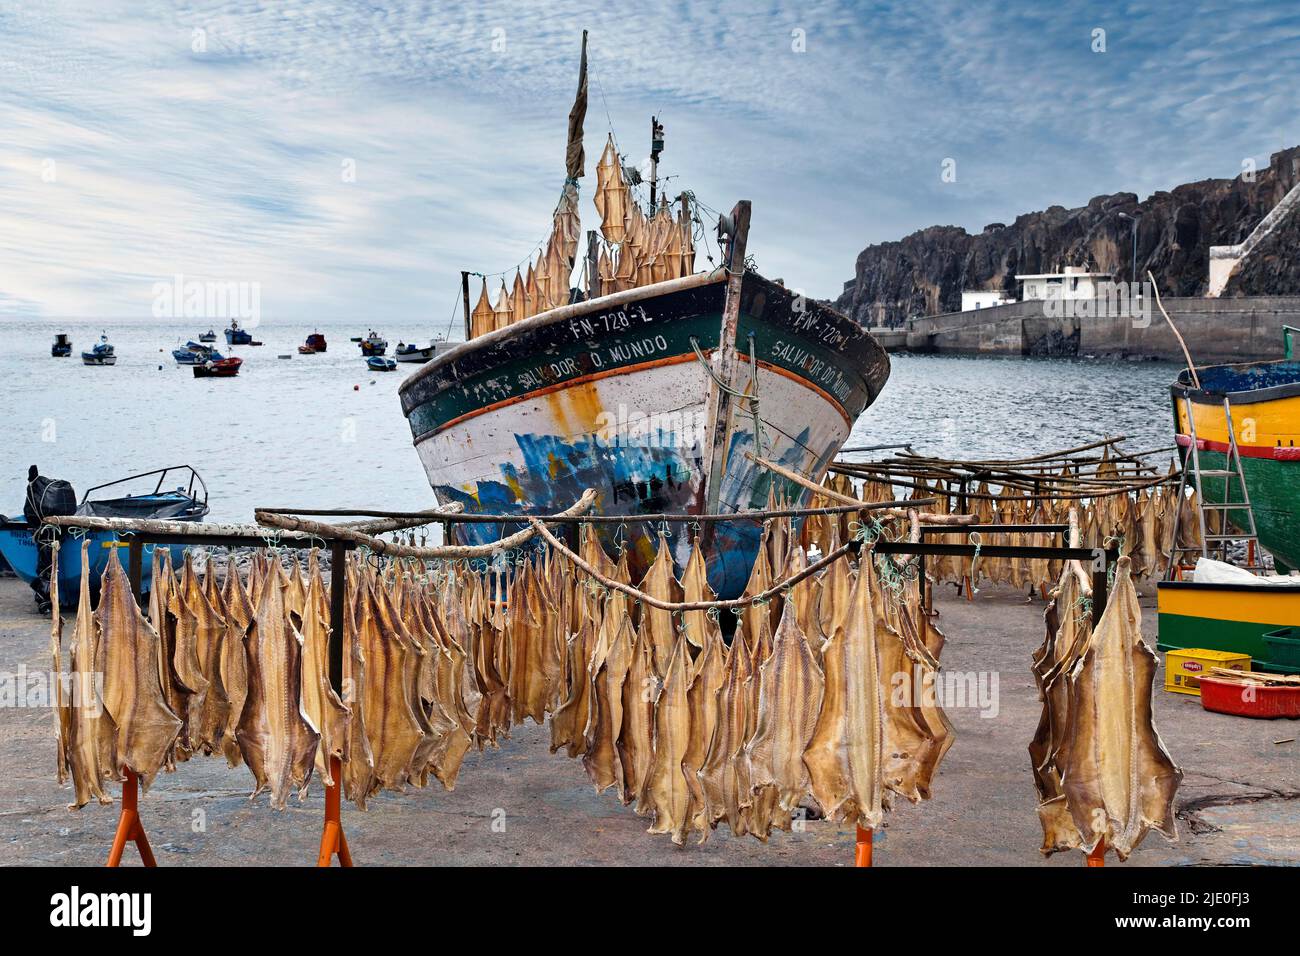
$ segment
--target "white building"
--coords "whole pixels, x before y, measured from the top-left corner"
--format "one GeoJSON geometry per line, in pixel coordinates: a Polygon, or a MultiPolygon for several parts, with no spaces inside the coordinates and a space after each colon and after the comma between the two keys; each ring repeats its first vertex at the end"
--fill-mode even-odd
{"type": "Polygon", "coordinates": [[[1006,298],[1004,293],[1000,290],[988,291],[979,290],[975,291],[962,291],[961,296],[961,312],[970,311],[1012,303],[1013,299],[1006,298]]]}
{"type": "Polygon", "coordinates": [[[1099,295],[1098,284],[1110,281],[1112,277],[1110,273],[1090,272],[1081,267],[1066,266],[1063,272],[1042,274],[1017,274],[1016,279],[1022,283],[1021,301],[1045,300],[1050,296],[1062,299],[1092,299],[1099,295]]]}

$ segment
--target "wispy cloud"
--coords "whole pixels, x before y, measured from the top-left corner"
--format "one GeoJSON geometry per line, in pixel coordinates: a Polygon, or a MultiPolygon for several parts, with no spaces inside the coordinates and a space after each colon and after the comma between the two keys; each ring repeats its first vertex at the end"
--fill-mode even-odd
{"type": "Polygon", "coordinates": [[[689,188],[717,209],[745,196],[755,201],[753,249],[764,272],[819,296],[834,296],[862,246],[938,222],[980,227],[1025,211],[1123,189],[1147,193],[1189,179],[1235,175],[1248,156],[1262,165],[1271,151],[1299,140],[1293,94],[1300,71],[1300,12],[1290,3],[1122,4],[1101,13],[1076,0],[1050,4],[771,2],[584,4],[575,2],[446,4],[231,0],[187,3],[65,0],[39,5],[0,3],[0,315],[147,316],[153,282],[179,272],[198,279],[261,282],[264,313],[284,317],[351,316],[444,322],[458,295],[458,270],[497,271],[522,260],[543,235],[562,180],[563,139],[581,28],[591,29],[593,84],[588,123],[589,173],[610,122],[633,161],[645,150],[648,114],[660,111],[668,128],[668,190],[689,188]],[[956,182],[940,178],[945,159],[955,160],[956,182]]]}

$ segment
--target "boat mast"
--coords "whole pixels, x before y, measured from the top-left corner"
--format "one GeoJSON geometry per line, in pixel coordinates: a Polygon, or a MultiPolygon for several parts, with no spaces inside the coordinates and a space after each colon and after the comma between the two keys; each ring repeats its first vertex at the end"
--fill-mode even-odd
{"type": "Polygon", "coordinates": [[[651,141],[650,164],[650,212],[652,216],[656,207],[657,181],[657,165],[659,157],[664,148],[664,128],[655,116],[651,116],[651,141]]]}

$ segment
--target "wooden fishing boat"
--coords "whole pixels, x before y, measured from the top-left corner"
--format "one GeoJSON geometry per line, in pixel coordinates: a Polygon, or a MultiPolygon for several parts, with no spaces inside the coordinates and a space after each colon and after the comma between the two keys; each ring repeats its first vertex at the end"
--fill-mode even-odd
{"type": "MultiPolygon", "coordinates": [[[[158,469],[120,479],[88,489],[77,506],[75,514],[99,517],[132,518],[201,522],[209,511],[208,494],[203,478],[190,466],[182,465],[158,469]],[[144,493],[122,494],[122,487],[129,484],[144,493]],[[179,473],[179,485],[164,490],[164,482],[176,481],[179,473]],[[103,496],[107,489],[113,489],[111,498],[103,496]]],[[[0,554],[24,583],[29,584],[37,574],[38,550],[32,534],[37,530],[24,519],[0,516],[0,554]]],[[[115,532],[91,531],[84,535],[92,542],[89,550],[92,591],[96,592],[112,548],[127,546],[127,541],[115,532]]],[[[76,605],[81,569],[80,557],[61,560],[59,567],[59,587],[61,602],[76,605]]],[[[145,544],[143,570],[144,589],[148,590],[154,544],[145,544]]],[[[161,546],[171,548],[173,560],[183,560],[184,545],[161,546]]]]}
{"type": "Polygon", "coordinates": [[[357,340],[360,346],[361,352],[363,356],[381,356],[385,355],[388,343],[383,337],[372,329],[365,338],[357,340]]]}
{"type": "Polygon", "coordinates": [[[304,346],[300,347],[300,352],[305,348],[312,353],[325,353],[327,350],[327,344],[325,336],[317,330],[307,336],[306,341],[304,346]]]}
{"type": "Polygon", "coordinates": [[[51,357],[69,357],[72,353],[72,345],[68,333],[57,333],[51,348],[51,357]]]}
{"type": "Polygon", "coordinates": [[[232,320],[230,326],[225,330],[224,334],[228,345],[250,345],[255,344],[252,337],[251,333],[240,327],[238,321],[232,320]]]}
{"type": "Polygon", "coordinates": [[[1272,586],[1181,581],[1162,581],[1157,584],[1159,650],[1166,651],[1193,647],[1251,655],[1254,669],[1300,674],[1300,663],[1288,649],[1286,642],[1269,636],[1288,628],[1300,628],[1300,586],[1272,586]]]}
{"type": "Polygon", "coordinates": [[[216,331],[210,328],[207,332],[201,333],[198,338],[199,343],[215,343],[217,338],[216,331]]]}
{"type": "MultiPolygon", "coordinates": [[[[1259,543],[1273,555],[1281,569],[1300,568],[1300,443],[1300,362],[1290,357],[1290,333],[1287,329],[1287,359],[1196,368],[1199,389],[1186,369],[1171,387],[1177,441],[1185,462],[1190,452],[1191,433],[1187,414],[1192,414],[1200,462],[1203,470],[1225,469],[1230,440],[1224,399],[1229,403],[1244,480],[1254,515],[1259,543]]],[[[1207,479],[1202,483],[1206,501],[1221,504],[1242,500],[1235,482],[1207,479]],[[1231,489],[1232,498],[1225,497],[1225,486],[1231,489]]],[[[1245,515],[1228,510],[1228,520],[1240,529],[1245,515]]]]}
{"type": "MultiPolygon", "coordinates": [[[[820,481],[860,415],[878,396],[891,370],[887,354],[858,323],[759,274],[745,265],[750,206],[744,201],[718,223],[724,251],[721,267],[694,273],[693,196],[678,196],[679,214],[655,197],[663,127],[655,122],[648,212],[635,196],[610,138],[597,170],[596,205],[602,216],[601,233],[588,233],[585,290],[569,287],[578,245],[577,181],[583,174],[582,129],[586,100],[585,34],[578,96],[570,116],[567,174],[546,252],[492,304],[484,287],[475,310],[468,309],[468,281],[464,283],[467,340],[431,361],[401,384],[400,395],[418,453],[440,503],[460,501],[468,512],[547,514],[568,506],[587,488],[597,489],[601,514],[628,516],[628,525],[596,524],[611,552],[625,544],[634,576],[644,570],[654,553],[655,528],[635,521],[637,515],[737,512],[737,521],[705,523],[700,534],[711,586],[724,598],[739,595],[749,575],[762,529],[740,515],[766,506],[773,491],[794,504],[806,502],[810,493],[756,465],[751,453],[820,481]]],[[[518,528],[466,523],[457,528],[465,543],[490,542],[518,528]]],[[[690,536],[680,533],[671,541],[679,571],[690,555],[690,536]]]]}
{"type": "Polygon", "coordinates": [[[193,366],[193,374],[195,378],[221,377],[233,377],[237,375],[242,365],[242,359],[235,357],[229,357],[210,360],[193,366]]]}

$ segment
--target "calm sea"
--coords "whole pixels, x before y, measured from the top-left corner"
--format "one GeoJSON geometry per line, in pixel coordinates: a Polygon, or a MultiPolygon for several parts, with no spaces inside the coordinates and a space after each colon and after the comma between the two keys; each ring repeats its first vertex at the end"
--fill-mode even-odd
{"type": "MultiPolygon", "coordinates": [[[[20,514],[28,465],[37,464],[45,474],[70,479],[79,494],[90,486],[166,465],[190,464],[208,483],[212,520],[251,521],[253,507],[372,507],[401,510],[431,507],[434,503],[397,400],[398,385],[417,365],[399,365],[397,373],[370,373],[350,338],[368,331],[364,323],[321,324],[330,346],[325,355],[299,356],[295,349],[315,327],[264,320],[254,332],[262,347],[216,347],[246,360],[237,379],[194,379],[190,369],[176,366],[170,351],[208,328],[194,323],[50,323],[0,320],[0,403],[5,427],[0,449],[0,513],[20,514]],[[116,367],[84,367],[78,354],[96,342],[105,329],[119,356],[116,367]],[[52,360],[49,348],[55,330],[71,333],[74,357],[52,360]]],[[[985,359],[899,355],[882,398],[858,422],[849,445],[910,441],[918,451],[954,457],[1019,456],[1080,444],[1108,435],[1127,434],[1132,451],[1170,445],[1168,385],[1177,371],[1171,364],[1032,359],[985,359]]],[[[401,338],[423,344],[443,329],[379,327],[393,349],[401,338]]]]}

